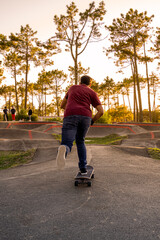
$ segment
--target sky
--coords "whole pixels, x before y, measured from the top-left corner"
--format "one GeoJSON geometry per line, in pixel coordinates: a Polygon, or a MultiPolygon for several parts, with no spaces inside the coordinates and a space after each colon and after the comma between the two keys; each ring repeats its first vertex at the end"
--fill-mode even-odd
{"type": "MultiPolygon", "coordinates": [[[[66,0],[0,0],[0,34],[3,34],[9,36],[11,32],[15,33],[20,31],[20,25],[24,26],[28,23],[32,29],[38,32],[36,36],[42,41],[45,41],[49,38],[53,36],[56,30],[53,20],[54,15],[66,14],[66,5],[70,5],[72,1],[66,0]]],[[[125,74],[121,74],[117,73],[118,69],[114,64],[112,59],[107,58],[102,48],[108,46],[109,42],[107,39],[99,43],[91,43],[86,49],[80,56],[79,61],[81,61],[83,67],[87,68],[90,67],[89,75],[94,78],[98,82],[102,82],[104,78],[108,76],[112,78],[116,81],[122,81],[126,77],[130,77],[131,75],[130,69],[126,70],[125,74]]],[[[104,18],[105,25],[111,25],[114,18],[119,18],[121,13],[126,14],[130,8],[136,9],[140,12],[147,11],[149,17],[154,13],[153,25],[160,28],[160,0],[104,0],[107,12],[104,18]]],[[[65,70],[63,71],[68,74],[68,67],[69,65],[73,66],[73,61],[70,54],[63,51],[61,54],[55,55],[53,59],[55,63],[53,69],[65,70]]],[[[88,8],[89,4],[93,1],[87,0],[75,0],[75,2],[80,11],[83,11],[88,8]]],[[[37,71],[32,71],[28,77],[34,81],[38,80],[37,79],[37,71]]],[[[97,8],[100,0],[95,1],[97,8]]],[[[105,30],[102,34],[106,35],[105,30]]],[[[153,71],[153,68],[148,72],[153,71]]],[[[140,73],[141,75],[141,68],[140,73]]]]}

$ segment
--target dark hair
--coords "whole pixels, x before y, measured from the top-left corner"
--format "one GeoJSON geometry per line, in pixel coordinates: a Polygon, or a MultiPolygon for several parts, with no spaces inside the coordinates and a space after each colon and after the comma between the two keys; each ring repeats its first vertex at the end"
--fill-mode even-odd
{"type": "Polygon", "coordinates": [[[81,77],[81,84],[91,85],[90,84],[90,83],[92,79],[90,76],[86,75],[85,75],[81,77]]]}

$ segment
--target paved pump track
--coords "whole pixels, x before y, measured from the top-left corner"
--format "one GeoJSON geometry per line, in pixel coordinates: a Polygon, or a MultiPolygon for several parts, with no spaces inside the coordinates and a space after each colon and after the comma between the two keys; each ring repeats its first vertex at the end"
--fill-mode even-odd
{"type": "Polygon", "coordinates": [[[0,150],[25,150],[36,147],[36,151],[33,162],[22,166],[0,171],[0,190],[1,194],[0,203],[1,222],[0,220],[0,240],[27,240],[31,239],[36,240],[80,240],[84,239],[91,240],[160,240],[160,161],[149,158],[146,148],[151,147],[160,147],[160,124],[145,125],[143,124],[114,124],[110,125],[98,124],[91,127],[88,133],[88,137],[101,137],[116,133],[120,135],[128,135],[127,139],[123,140],[121,145],[111,146],[93,145],[87,145],[87,155],[88,163],[94,166],[95,172],[95,177],[92,182],[92,187],[82,186],[74,187],[74,176],[76,175],[78,167],[78,159],[75,145],[66,162],[66,166],[64,170],[58,171],[55,160],[59,143],[51,133],[61,134],[62,123],[54,122],[0,122],[0,150]]]}

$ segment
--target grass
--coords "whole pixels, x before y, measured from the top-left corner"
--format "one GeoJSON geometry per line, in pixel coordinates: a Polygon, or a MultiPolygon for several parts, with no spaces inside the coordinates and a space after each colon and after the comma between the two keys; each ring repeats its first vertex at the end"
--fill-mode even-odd
{"type": "MultiPolygon", "coordinates": [[[[86,137],[85,142],[87,144],[96,144],[100,145],[98,144],[105,145],[113,145],[120,144],[121,140],[127,138],[127,136],[120,136],[116,134],[112,134],[104,137],[91,137],[93,138],[86,137]]],[[[53,135],[57,141],[58,140],[60,143],[61,141],[61,135],[59,134],[53,134],[53,135]]]]}
{"type": "Polygon", "coordinates": [[[55,137],[55,139],[59,141],[60,143],[61,141],[61,134],[53,134],[55,133],[51,134],[55,137]]]}
{"type": "Polygon", "coordinates": [[[116,145],[121,143],[121,139],[122,140],[126,138],[128,137],[126,136],[120,136],[116,134],[112,134],[104,137],[100,137],[92,138],[87,137],[85,143],[88,144],[94,144],[109,145],[116,145]]]}
{"type": "Polygon", "coordinates": [[[35,149],[32,149],[25,152],[19,151],[0,151],[0,170],[9,168],[14,167],[28,163],[32,161],[35,151],[35,149]]]}
{"type": "Polygon", "coordinates": [[[160,160],[160,149],[158,148],[148,148],[148,152],[151,158],[155,159],[160,160]]]}

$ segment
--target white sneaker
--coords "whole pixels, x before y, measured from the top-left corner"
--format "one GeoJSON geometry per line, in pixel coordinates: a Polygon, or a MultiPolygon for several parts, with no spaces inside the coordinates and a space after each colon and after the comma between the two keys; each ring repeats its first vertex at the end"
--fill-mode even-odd
{"type": "Polygon", "coordinates": [[[65,160],[66,149],[65,145],[60,145],[60,148],[59,146],[58,151],[56,159],[57,168],[60,169],[64,169],[65,166],[65,162],[66,158],[65,160]]]}

